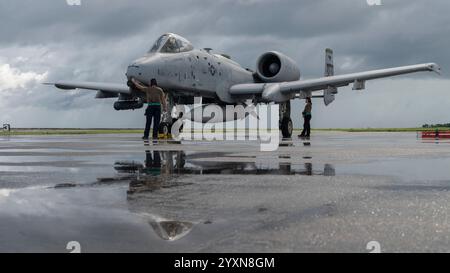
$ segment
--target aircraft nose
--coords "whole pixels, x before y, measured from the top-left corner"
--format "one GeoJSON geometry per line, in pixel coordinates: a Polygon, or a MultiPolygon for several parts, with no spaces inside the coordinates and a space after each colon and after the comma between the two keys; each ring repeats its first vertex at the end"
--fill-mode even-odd
{"type": "Polygon", "coordinates": [[[135,78],[137,78],[139,75],[140,77],[139,66],[134,63],[130,65],[129,65],[127,69],[126,75],[128,79],[135,78]]]}
{"type": "Polygon", "coordinates": [[[132,62],[128,67],[126,75],[129,78],[127,79],[133,78],[131,77],[137,78],[142,75],[141,74],[140,69],[143,64],[145,60],[145,58],[143,57],[132,62]]]}
{"type": "Polygon", "coordinates": [[[158,60],[157,56],[151,55],[147,55],[145,56],[140,58],[134,61],[129,65],[127,70],[126,75],[128,79],[135,78],[140,81],[143,82],[149,81],[157,72],[158,63],[159,59],[158,60]]]}

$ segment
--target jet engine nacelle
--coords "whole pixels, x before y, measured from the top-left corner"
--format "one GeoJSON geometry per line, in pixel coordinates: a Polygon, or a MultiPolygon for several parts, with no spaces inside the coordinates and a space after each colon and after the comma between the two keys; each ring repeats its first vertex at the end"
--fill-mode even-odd
{"type": "Polygon", "coordinates": [[[143,101],[139,100],[127,100],[125,101],[118,101],[114,103],[114,109],[118,111],[125,110],[133,110],[142,108],[144,104],[143,101]]]}
{"type": "Polygon", "coordinates": [[[294,81],[299,80],[301,75],[300,70],[296,64],[292,59],[281,53],[275,51],[271,51],[263,54],[258,58],[257,63],[257,68],[256,72],[261,81],[270,83],[273,82],[281,82],[294,81]]]}

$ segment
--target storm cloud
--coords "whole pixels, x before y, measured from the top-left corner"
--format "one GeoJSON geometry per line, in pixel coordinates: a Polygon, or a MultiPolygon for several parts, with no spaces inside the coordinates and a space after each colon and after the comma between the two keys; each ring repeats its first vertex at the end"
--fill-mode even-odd
{"type": "MultiPolygon", "coordinates": [[[[127,65],[147,51],[161,33],[172,32],[182,35],[198,47],[210,47],[220,53],[226,53],[245,67],[254,68],[257,57],[268,50],[278,50],[292,57],[299,64],[304,78],[321,77],[324,69],[324,48],[334,48],[336,73],[342,73],[427,62],[438,62],[443,68],[443,75],[439,77],[430,73],[416,74],[369,82],[365,91],[358,92],[342,87],[336,101],[326,108],[320,100],[314,101],[313,127],[397,127],[416,126],[426,123],[450,123],[448,111],[450,103],[450,56],[447,51],[450,44],[450,2],[446,0],[382,0],[382,6],[369,6],[365,0],[312,0],[278,1],[270,0],[163,1],[81,0],[82,6],[68,6],[65,0],[5,0],[0,2],[0,123],[10,123],[16,127],[140,127],[144,122],[143,111],[117,112],[112,109],[113,100],[94,100],[95,92],[83,91],[62,91],[40,84],[45,81],[68,80],[123,82],[127,65]]],[[[295,101],[293,116],[297,127],[301,126],[300,115],[303,102],[295,101]]]]}

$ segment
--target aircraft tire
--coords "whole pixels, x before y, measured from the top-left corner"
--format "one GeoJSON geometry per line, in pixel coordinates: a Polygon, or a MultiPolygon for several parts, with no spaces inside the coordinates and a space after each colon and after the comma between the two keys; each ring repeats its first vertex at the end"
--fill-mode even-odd
{"type": "Polygon", "coordinates": [[[159,129],[159,133],[165,135],[165,136],[170,135],[171,131],[171,127],[169,123],[164,122],[162,124],[161,122],[159,129]]]}
{"type": "Polygon", "coordinates": [[[288,117],[284,117],[281,123],[281,130],[283,138],[291,138],[292,136],[293,130],[293,126],[292,119],[288,117]]]}
{"type": "MultiPolygon", "coordinates": [[[[172,132],[171,133],[172,127],[172,126],[177,120],[175,119],[174,118],[172,124],[169,123],[168,122],[164,122],[160,123],[159,132],[159,134],[166,136],[170,136],[172,132]]],[[[183,127],[183,125],[182,125],[179,130],[180,133],[182,133],[183,127]]]]}

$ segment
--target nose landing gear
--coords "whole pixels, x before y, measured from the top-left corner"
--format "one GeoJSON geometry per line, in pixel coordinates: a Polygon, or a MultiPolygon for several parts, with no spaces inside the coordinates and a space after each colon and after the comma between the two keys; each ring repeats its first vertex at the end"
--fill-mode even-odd
{"type": "MultiPolygon", "coordinates": [[[[178,110],[173,110],[176,105],[175,101],[172,95],[167,93],[166,97],[167,111],[163,112],[159,129],[159,138],[164,139],[168,139],[172,138],[172,129],[173,125],[183,117],[183,112],[179,112],[178,110]],[[173,113],[178,116],[175,119],[172,115],[173,113]]],[[[182,133],[183,125],[179,126],[179,124],[176,126],[180,128],[178,133],[182,133]]]]}
{"type": "Polygon", "coordinates": [[[165,139],[170,137],[171,131],[171,124],[165,122],[160,124],[159,133],[160,134],[159,138],[165,139]]]}

